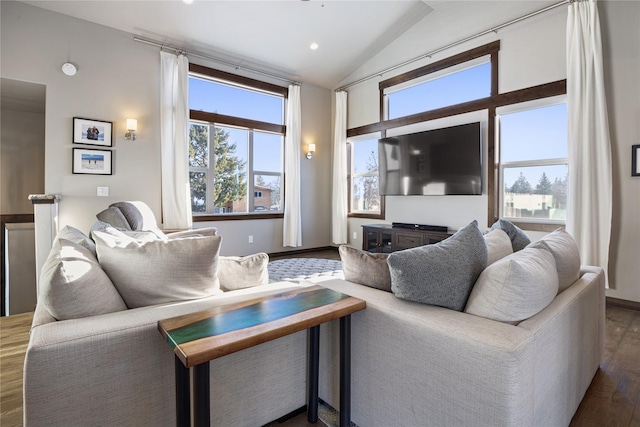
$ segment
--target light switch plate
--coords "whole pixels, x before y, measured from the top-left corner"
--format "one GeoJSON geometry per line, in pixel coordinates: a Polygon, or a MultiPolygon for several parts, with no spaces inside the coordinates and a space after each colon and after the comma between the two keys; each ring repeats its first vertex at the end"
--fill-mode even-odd
{"type": "Polygon", "coordinates": [[[108,197],[109,195],[109,187],[99,187],[101,186],[97,187],[97,196],[100,197],[108,197]]]}

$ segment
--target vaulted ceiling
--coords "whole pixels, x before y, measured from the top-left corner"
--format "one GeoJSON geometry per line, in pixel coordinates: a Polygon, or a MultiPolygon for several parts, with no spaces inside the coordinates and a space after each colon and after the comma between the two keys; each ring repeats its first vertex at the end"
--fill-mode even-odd
{"type": "Polygon", "coordinates": [[[139,36],[201,53],[240,65],[283,76],[290,79],[333,89],[362,65],[415,25],[427,25],[440,17],[450,20],[452,16],[467,17],[463,30],[452,22],[452,32],[446,36],[452,42],[458,40],[555,3],[547,0],[509,1],[352,0],[312,0],[244,1],[194,0],[190,5],[180,0],[158,1],[153,0],[139,1],[101,0],[69,1],[24,1],[29,4],[114,28],[139,36]],[[309,49],[312,43],[319,44],[316,50],[309,49]]]}

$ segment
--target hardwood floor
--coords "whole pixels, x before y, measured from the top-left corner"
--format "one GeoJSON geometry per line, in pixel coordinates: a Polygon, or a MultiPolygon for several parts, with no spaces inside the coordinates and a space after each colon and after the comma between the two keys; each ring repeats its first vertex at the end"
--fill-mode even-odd
{"type": "MultiPolygon", "coordinates": [[[[623,308],[607,306],[606,313],[605,348],[603,360],[570,425],[574,427],[608,426],[625,427],[640,427],[640,311],[623,308]]],[[[26,313],[0,318],[0,427],[22,427],[22,379],[24,356],[29,337],[29,330],[33,313],[26,313]]],[[[306,422],[306,415],[302,414],[280,425],[287,427],[305,427],[311,425],[306,422]]],[[[311,257],[339,259],[335,250],[323,252],[296,254],[296,257],[311,257]]],[[[281,259],[287,256],[272,256],[272,259],[281,259]]]]}

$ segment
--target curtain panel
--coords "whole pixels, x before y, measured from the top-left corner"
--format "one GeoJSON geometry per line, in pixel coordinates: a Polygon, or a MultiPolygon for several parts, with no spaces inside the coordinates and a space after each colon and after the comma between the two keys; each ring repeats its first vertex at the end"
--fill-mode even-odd
{"type": "Polygon", "coordinates": [[[160,113],[161,129],[162,223],[165,229],[190,229],[192,225],[192,215],[190,198],[188,137],[189,115],[188,86],[188,58],[184,55],[176,55],[161,51],[161,109],[160,113]]]}
{"type": "Polygon", "coordinates": [[[283,228],[283,246],[297,247],[302,246],[300,191],[300,160],[301,124],[300,86],[296,85],[290,85],[289,87],[286,116],[285,157],[285,198],[283,228]]]}
{"type": "Polygon", "coordinates": [[[347,161],[347,95],[347,91],[340,91],[335,93],[336,110],[335,117],[335,123],[333,147],[333,170],[332,193],[332,242],[335,244],[346,244],[348,241],[348,220],[347,161]]]}
{"type": "Polygon", "coordinates": [[[567,31],[566,36],[569,158],[570,176],[569,182],[567,230],[574,238],[579,246],[582,264],[599,266],[607,270],[608,264],[612,214],[612,177],[611,150],[603,68],[601,35],[597,4],[594,0],[572,2],[568,7],[567,31]]]}

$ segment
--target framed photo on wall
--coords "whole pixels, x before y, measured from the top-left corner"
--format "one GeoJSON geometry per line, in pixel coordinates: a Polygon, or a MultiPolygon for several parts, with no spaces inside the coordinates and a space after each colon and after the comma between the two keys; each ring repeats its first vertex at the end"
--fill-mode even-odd
{"type": "Polygon", "coordinates": [[[73,117],[73,143],[79,144],[105,146],[111,147],[113,144],[113,123],[111,122],[77,117],[73,117]]]}
{"type": "Polygon", "coordinates": [[[640,145],[633,145],[632,148],[632,171],[631,175],[634,176],[640,176],[640,145]]]}
{"type": "Polygon", "coordinates": [[[112,150],[107,150],[91,149],[73,148],[72,169],[72,174],[79,174],[106,175],[112,175],[113,170],[112,155],[112,150]]]}

